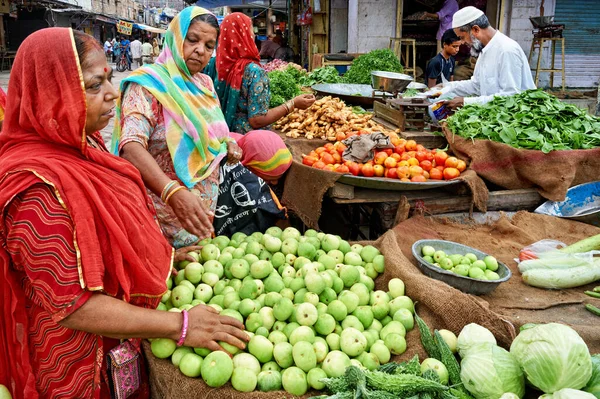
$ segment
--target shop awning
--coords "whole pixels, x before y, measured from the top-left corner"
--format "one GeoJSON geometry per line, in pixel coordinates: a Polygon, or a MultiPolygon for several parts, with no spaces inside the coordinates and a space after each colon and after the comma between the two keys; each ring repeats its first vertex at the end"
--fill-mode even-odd
{"type": "Polygon", "coordinates": [[[166,30],[164,29],[159,28],[137,23],[136,23],[132,26],[135,28],[148,31],[149,32],[155,33],[162,34],[166,33],[166,30]]]}
{"type": "Polygon", "coordinates": [[[101,15],[96,15],[96,20],[116,25],[117,21],[116,19],[108,17],[101,15]]]}

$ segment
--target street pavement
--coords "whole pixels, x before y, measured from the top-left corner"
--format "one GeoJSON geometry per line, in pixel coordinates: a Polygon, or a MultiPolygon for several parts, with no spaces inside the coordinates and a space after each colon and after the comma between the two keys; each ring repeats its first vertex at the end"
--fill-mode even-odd
{"type": "MultiPolygon", "coordinates": [[[[101,131],[103,137],[108,148],[110,148],[110,144],[114,122],[114,117],[107,127],[101,131]]],[[[112,82],[114,86],[118,88],[120,84],[121,80],[128,76],[129,71],[121,72],[116,71],[113,63],[113,78],[112,82]]],[[[10,72],[0,72],[0,86],[6,93],[8,86],[10,76],[10,72]]]]}

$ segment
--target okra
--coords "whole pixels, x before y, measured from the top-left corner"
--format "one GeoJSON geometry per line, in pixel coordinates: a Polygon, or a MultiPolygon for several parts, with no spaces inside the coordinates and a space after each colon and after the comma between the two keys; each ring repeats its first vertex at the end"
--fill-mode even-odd
{"type": "Polygon", "coordinates": [[[417,323],[419,330],[422,344],[427,353],[429,357],[434,358],[440,361],[440,354],[438,349],[434,341],[432,334],[424,320],[419,317],[415,311],[415,319],[417,323]]]}
{"type": "Polygon", "coordinates": [[[600,292],[589,291],[585,291],[584,293],[589,296],[592,297],[596,298],[600,298],[600,292]]]}
{"type": "Polygon", "coordinates": [[[451,385],[452,385],[459,390],[466,392],[464,386],[460,377],[460,366],[455,356],[450,349],[447,344],[436,329],[434,332],[438,350],[440,354],[440,360],[446,367],[451,385]]]}
{"type": "Polygon", "coordinates": [[[594,314],[598,316],[600,316],[600,308],[598,308],[590,304],[586,304],[585,307],[587,310],[594,314]]]}

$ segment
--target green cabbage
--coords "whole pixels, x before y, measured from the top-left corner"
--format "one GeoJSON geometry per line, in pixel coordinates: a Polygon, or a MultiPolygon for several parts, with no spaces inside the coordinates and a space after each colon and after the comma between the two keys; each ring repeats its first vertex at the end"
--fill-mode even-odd
{"type": "Polygon", "coordinates": [[[592,363],[588,348],[582,338],[570,327],[556,323],[539,325],[523,331],[516,337],[511,346],[510,352],[517,360],[523,369],[528,382],[545,393],[553,393],[564,388],[581,389],[587,384],[592,374],[592,363]]]}
{"type": "Polygon", "coordinates": [[[498,399],[519,399],[518,395],[517,395],[513,393],[505,393],[498,399]]]}
{"type": "Polygon", "coordinates": [[[490,343],[496,345],[497,343],[493,334],[487,329],[475,323],[472,323],[465,326],[459,334],[457,344],[457,349],[461,358],[466,357],[473,346],[483,343],[490,343]]]}
{"type": "Polygon", "coordinates": [[[596,354],[591,357],[593,370],[592,371],[592,376],[583,390],[592,394],[598,399],[600,399],[600,354],[596,354]]]}
{"type": "Polygon", "coordinates": [[[539,399],[596,399],[596,397],[589,393],[582,391],[568,388],[564,388],[552,394],[546,394],[542,395],[539,399]]]}
{"type": "Polygon", "coordinates": [[[515,358],[506,350],[498,346],[487,342],[474,345],[469,349],[467,356],[462,359],[460,377],[466,389],[477,399],[500,399],[506,392],[513,393],[520,398],[524,397],[525,391],[524,375],[515,358]]]}

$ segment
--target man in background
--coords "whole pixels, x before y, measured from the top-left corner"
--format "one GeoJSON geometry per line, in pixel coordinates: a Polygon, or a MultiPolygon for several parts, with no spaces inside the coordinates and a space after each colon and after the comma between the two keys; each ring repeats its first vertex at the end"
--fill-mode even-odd
{"type": "Polygon", "coordinates": [[[130,46],[131,42],[126,38],[125,37],[121,37],[121,51],[125,53],[127,61],[128,66],[128,70],[132,71],[131,70],[131,63],[132,63],[130,50],[130,46]]]}
{"type": "Polygon", "coordinates": [[[142,46],[142,63],[145,64],[149,64],[153,63],[153,47],[149,40],[149,38],[146,38],[142,46]]]}
{"type": "Polygon", "coordinates": [[[431,88],[443,82],[442,75],[446,81],[454,81],[455,57],[460,48],[461,40],[452,29],[448,29],[442,37],[443,46],[442,51],[429,61],[426,69],[427,85],[431,88]]]}
{"type": "Polygon", "coordinates": [[[136,35],[135,40],[131,42],[131,53],[133,60],[135,64],[135,68],[138,68],[142,66],[142,44],[139,39],[136,35]]]}
{"type": "Polygon", "coordinates": [[[526,90],[535,88],[528,60],[519,44],[502,33],[491,27],[488,19],[480,9],[468,6],[454,14],[452,27],[459,38],[471,46],[471,52],[473,56],[479,55],[474,71],[473,77],[469,80],[452,82],[449,83],[449,90],[446,94],[455,95],[454,99],[444,102],[451,108],[457,108],[467,104],[483,104],[492,100],[495,96],[516,94],[526,90]]]}
{"type": "Polygon", "coordinates": [[[275,57],[275,53],[281,46],[282,42],[282,38],[281,34],[277,35],[278,34],[272,35],[274,34],[268,36],[267,40],[262,42],[260,52],[260,59],[266,59],[271,60],[275,57]]]}
{"type": "Polygon", "coordinates": [[[433,13],[425,12],[421,15],[423,19],[435,19],[439,20],[439,27],[436,35],[437,45],[437,51],[438,53],[442,51],[442,37],[447,30],[452,28],[452,22],[453,16],[459,9],[459,5],[457,0],[443,0],[443,4],[441,8],[437,13],[433,13]]]}

